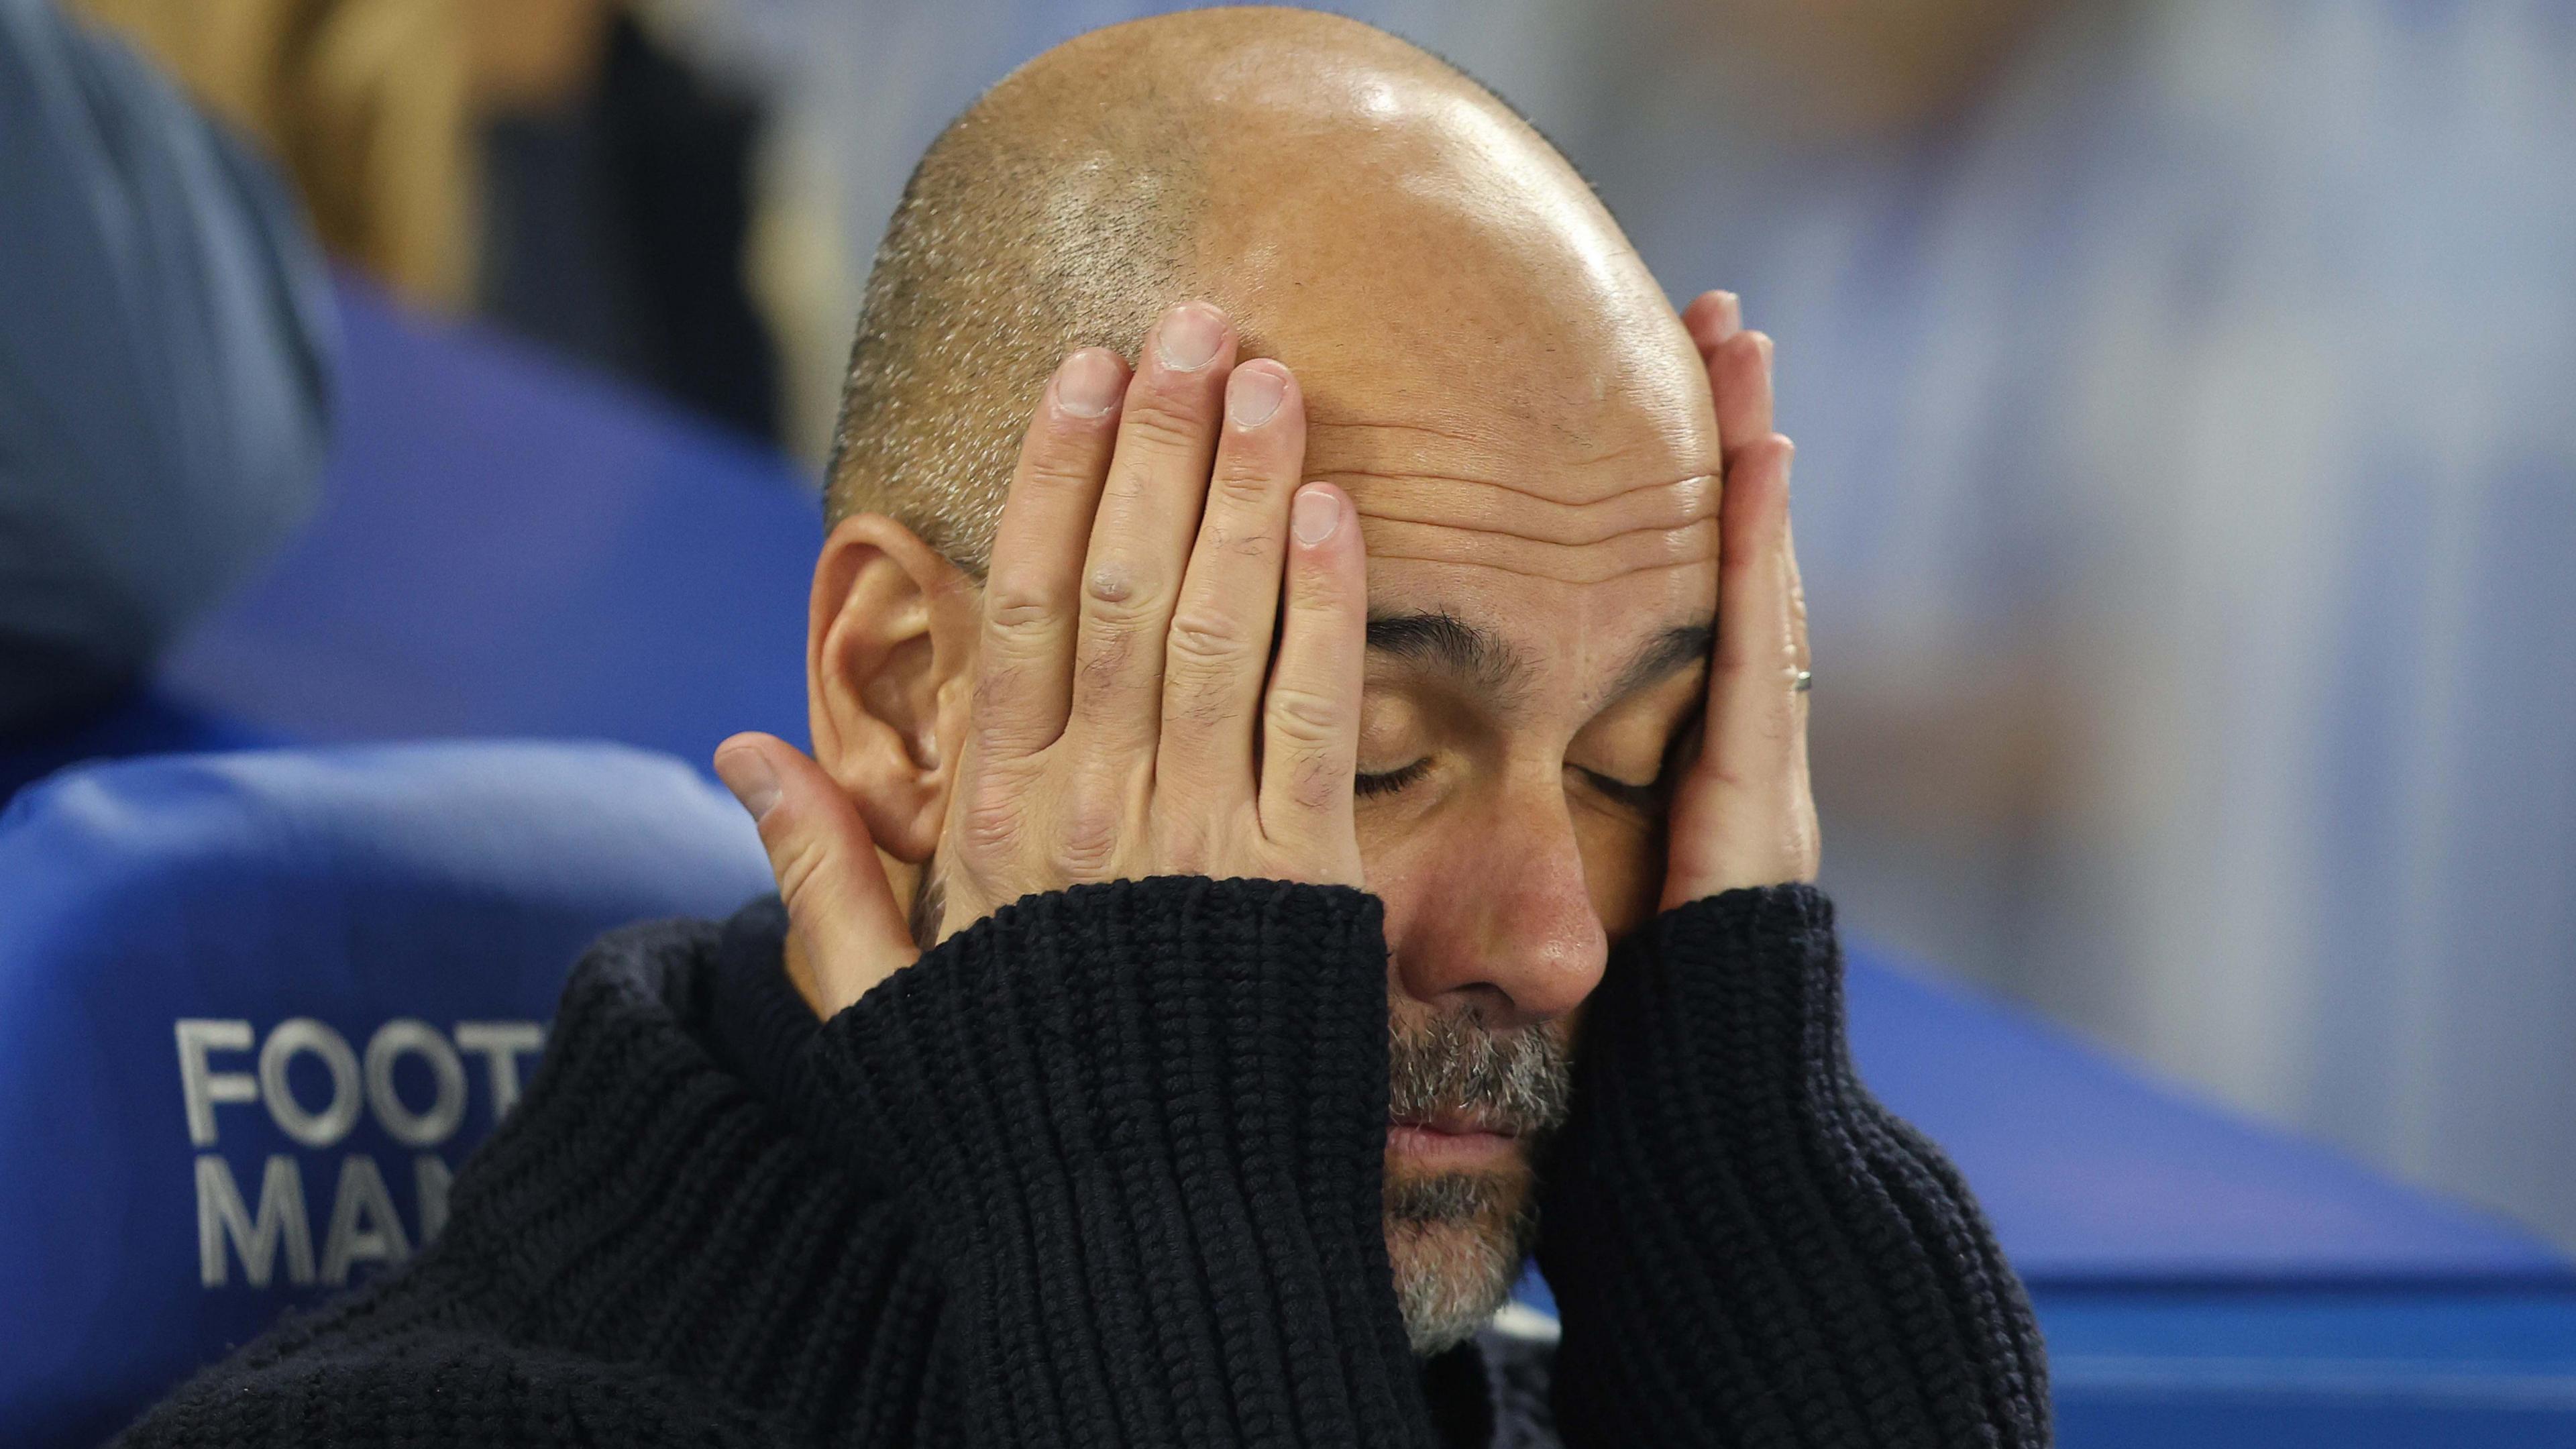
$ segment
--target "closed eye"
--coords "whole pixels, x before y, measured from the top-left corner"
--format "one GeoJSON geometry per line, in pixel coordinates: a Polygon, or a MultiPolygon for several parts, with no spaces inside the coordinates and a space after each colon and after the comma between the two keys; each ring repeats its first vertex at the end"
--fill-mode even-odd
{"type": "Polygon", "coordinates": [[[1428,773],[1431,761],[1426,757],[1392,771],[1373,774],[1362,772],[1355,776],[1355,794],[1362,798],[1395,793],[1418,781],[1428,773]]]}
{"type": "Polygon", "coordinates": [[[1634,784],[1576,766],[1572,768],[1582,776],[1591,788],[1614,802],[1648,814],[1659,813],[1665,809],[1669,792],[1668,774],[1645,784],[1634,784]]]}

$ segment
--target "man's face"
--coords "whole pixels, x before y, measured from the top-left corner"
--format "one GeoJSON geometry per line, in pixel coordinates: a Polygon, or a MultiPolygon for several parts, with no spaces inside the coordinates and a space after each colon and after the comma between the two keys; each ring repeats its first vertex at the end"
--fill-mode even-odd
{"type": "Polygon", "coordinates": [[[1608,945],[1650,915],[1661,888],[1667,766],[1703,692],[1713,598],[1713,463],[1646,418],[1605,405],[1596,420],[1625,434],[1589,459],[1509,416],[1497,415],[1482,447],[1451,436],[1409,441],[1401,465],[1382,457],[1361,468],[1344,451],[1372,442],[1322,425],[1310,473],[1344,483],[1360,509],[1370,550],[1371,646],[1363,708],[1357,821],[1368,886],[1386,901],[1394,1084],[1388,1151],[1389,1245],[1416,1338],[1454,1337],[1497,1308],[1523,1257],[1533,1152],[1566,1111],[1566,1046],[1582,1003],[1601,978],[1608,945]]]}
{"type": "Polygon", "coordinates": [[[1463,181],[1417,159],[1389,168],[1424,194],[1381,199],[1365,216],[1287,195],[1220,241],[1254,348],[1296,367],[1311,413],[1306,475],[1342,484],[1357,504],[1367,545],[1372,624],[1360,744],[1357,822],[1368,887],[1386,902],[1394,1087],[1387,1155],[1389,1252],[1418,1348],[1454,1343],[1502,1303],[1524,1257],[1534,1153],[1566,1110],[1566,1050],[1581,1004],[1600,980],[1609,944],[1650,916],[1661,890],[1667,770],[1703,694],[1716,585],[1719,450],[1703,372],[1669,305],[1604,216],[1534,211],[1530,189],[1463,181]]]}

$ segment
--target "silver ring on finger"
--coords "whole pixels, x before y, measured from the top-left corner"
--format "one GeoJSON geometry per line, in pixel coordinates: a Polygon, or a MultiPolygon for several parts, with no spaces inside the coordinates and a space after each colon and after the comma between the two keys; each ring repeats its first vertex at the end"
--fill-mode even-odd
{"type": "Polygon", "coordinates": [[[1805,693],[1812,689],[1813,673],[1808,669],[1802,668],[1795,671],[1791,687],[1792,692],[1805,693]]]}

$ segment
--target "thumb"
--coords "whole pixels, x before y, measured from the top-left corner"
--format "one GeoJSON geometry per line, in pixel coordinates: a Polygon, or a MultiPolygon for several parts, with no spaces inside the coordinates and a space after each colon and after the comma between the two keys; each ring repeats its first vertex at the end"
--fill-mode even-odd
{"type": "Polygon", "coordinates": [[[713,768],[754,819],[795,933],[800,939],[826,1014],[836,1013],[919,955],[858,810],[836,782],[800,750],[773,736],[748,732],[728,738],[716,749],[713,768]]]}

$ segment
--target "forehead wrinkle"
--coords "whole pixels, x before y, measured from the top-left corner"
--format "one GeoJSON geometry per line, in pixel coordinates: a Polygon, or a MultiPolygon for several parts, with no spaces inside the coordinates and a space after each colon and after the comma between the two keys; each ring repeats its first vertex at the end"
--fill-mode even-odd
{"type": "MultiPolygon", "coordinates": [[[[1309,404],[1309,435],[1329,434],[1344,430],[1362,433],[1396,433],[1417,434],[1476,449],[1492,449],[1497,441],[1490,429],[1448,428],[1430,423],[1327,415],[1320,407],[1309,404]]],[[[1580,467],[1600,464],[1651,451],[1672,451],[1670,442],[1652,438],[1635,438],[1573,454],[1562,461],[1568,466],[1580,467]]],[[[1590,436],[1590,432],[1561,424],[1547,424],[1549,433],[1573,443],[1590,436]]]]}
{"type": "MultiPolygon", "coordinates": [[[[1716,473],[1698,472],[1678,478],[1658,478],[1619,487],[1586,499],[1567,499],[1548,489],[1515,484],[1483,475],[1446,472],[1418,466],[1372,467],[1347,465],[1312,470],[1313,480],[1339,482],[1346,480],[1395,484],[1437,483],[1489,489],[1559,508],[1578,509],[1611,504],[1656,491],[1670,491],[1682,497],[1683,519],[1714,516],[1718,508],[1710,486],[1719,480],[1716,473]]],[[[1543,471],[1560,476],[1577,465],[1552,465],[1543,471]]]]}
{"type": "Polygon", "coordinates": [[[1466,523],[1435,517],[1418,517],[1381,508],[1358,508],[1360,517],[1390,524],[1400,524],[1496,536],[1556,547],[1586,547],[1609,543],[1640,534],[1680,532],[1698,519],[1678,523],[1652,522],[1623,527],[1612,526],[1593,534],[1572,537],[1548,533],[1534,532],[1487,523],[1466,523]]]}
{"type": "Polygon", "coordinates": [[[1594,585],[1657,569],[1716,568],[1716,519],[1703,519],[1679,529],[1639,531],[1588,545],[1567,545],[1440,525],[1364,517],[1366,556],[1372,563],[1404,561],[1449,567],[1478,567],[1565,584],[1594,585]]]}

